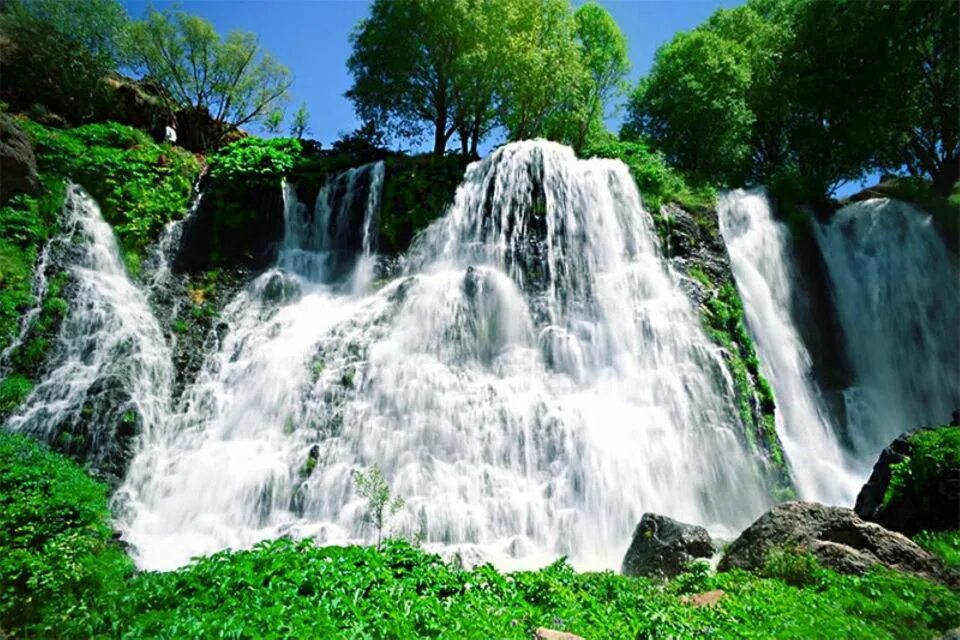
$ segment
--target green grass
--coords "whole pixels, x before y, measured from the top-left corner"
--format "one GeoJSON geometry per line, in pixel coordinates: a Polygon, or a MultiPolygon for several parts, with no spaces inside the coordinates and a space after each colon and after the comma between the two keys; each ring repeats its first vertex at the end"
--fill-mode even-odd
{"type": "Polygon", "coordinates": [[[947,531],[925,531],[918,534],[913,538],[915,542],[928,551],[939,557],[950,568],[960,568],[960,530],[949,530],[947,531]]]}

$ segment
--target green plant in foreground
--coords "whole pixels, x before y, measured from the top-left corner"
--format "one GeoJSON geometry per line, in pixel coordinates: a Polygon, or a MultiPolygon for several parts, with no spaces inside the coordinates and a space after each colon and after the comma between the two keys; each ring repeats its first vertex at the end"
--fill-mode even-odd
{"type": "Polygon", "coordinates": [[[0,433],[0,628],[7,632],[22,630],[42,638],[57,634],[64,620],[85,615],[99,595],[122,584],[131,571],[132,563],[112,541],[106,487],[90,478],[74,463],[21,436],[0,433]]]}
{"type": "Polygon", "coordinates": [[[403,508],[404,500],[400,497],[394,497],[379,467],[375,465],[365,472],[358,471],[354,472],[354,481],[358,493],[368,501],[368,515],[377,531],[377,549],[381,547],[384,529],[390,518],[403,508]]]}

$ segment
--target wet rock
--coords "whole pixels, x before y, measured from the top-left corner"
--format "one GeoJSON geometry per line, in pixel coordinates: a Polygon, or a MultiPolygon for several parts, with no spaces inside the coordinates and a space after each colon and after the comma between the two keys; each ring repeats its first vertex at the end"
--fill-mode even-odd
{"type": "Polygon", "coordinates": [[[261,298],[265,303],[278,305],[296,301],[300,296],[300,289],[297,283],[291,278],[283,273],[278,272],[272,275],[263,287],[261,294],[261,298]]]}
{"type": "Polygon", "coordinates": [[[32,194],[37,192],[39,187],[34,150],[29,138],[25,132],[19,126],[14,118],[7,114],[0,114],[0,203],[5,203],[13,196],[21,193],[32,194]]]}
{"type": "Polygon", "coordinates": [[[626,576],[651,576],[664,578],[672,577],[681,573],[689,562],[698,558],[710,558],[715,552],[715,548],[708,532],[702,527],[679,522],[668,517],[647,512],[636,527],[631,544],[623,560],[621,571],[626,576]]]}
{"type": "Polygon", "coordinates": [[[734,569],[758,570],[763,568],[770,552],[776,549],[792,549],[800,553],[811,553],[824,567],[846,574],[862,574],[876,564],[924,578],[937,580],[949,584],[958,584],[958,576],[944,568],[940,561],[903,535],[862,519],[851,509],[827,506],[810,502],[789,502],[778,505],[763,515],[749,527],[729,546],[717,569],[723,571],[734,569]]]}
{"type": "MultiPolygon", "coordinates": [[[[957,529],[960,522],[960,451],[950,455],[944,451],[930,451],[917,442],[941,429],[957,429],[954,425],[936,428],[925,428],[902,434],[883,450],[867,482],[857,496],[855,511],[861,518],[910,536],[924,530],[942,530],[957,529]],[[902,486],[891,487],[895,466],[908,464],[910,457],[925,457],[929,461],[923,464],[925,474],[900,474],[902,486]]],[[[960,438],[954,439],[943,438],[946,447],[951,442],[960,442],[960,438]]]]}

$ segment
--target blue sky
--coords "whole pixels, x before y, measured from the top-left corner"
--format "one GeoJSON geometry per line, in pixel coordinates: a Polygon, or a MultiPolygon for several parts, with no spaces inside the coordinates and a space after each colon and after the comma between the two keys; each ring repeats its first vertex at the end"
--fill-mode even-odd
{"type": "MultiPolygon", "coordinates": [[[[135,18],[143,17],[151,4],[161,10],[176,5],[189,12],[207,18],[223,35],[234,28],[258,33],[264,47],[291,69],[294,79],[288,111],[292,112],[301,102],[305,102],[311,114],[310,125],[312,136],[327,145],[344,132],[352,131],[357,125],[350,103],[342,96],[351,84],[345,65],[350,52],[348,37],[355,24],[366,15],[370,3],[366,0],[181,0],[177,4],[171,0],[123,0],[129,14],[135,18]]],[[[718,8],[739,5],[739,0],[601,0],[621,27],[628,40],[632,65],[631,81],[635,81],[649,69],[656,48],[679,31],[693,28],[718,8]]]]}

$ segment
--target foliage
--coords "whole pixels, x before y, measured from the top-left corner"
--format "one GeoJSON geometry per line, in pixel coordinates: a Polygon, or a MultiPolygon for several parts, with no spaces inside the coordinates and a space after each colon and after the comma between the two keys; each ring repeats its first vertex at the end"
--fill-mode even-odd
{"type": "Polygon", "coordinates": [[[106,487],[92,480],[75,464],[24,437],[0,433],[0,600],[0,625],[7,633],[21,631],[40,637],[59,636],[63,622],[89,615],[97,596],[121,585],[132,568],[130,561],[111,540],[106,487]]]}
{"type": "Polygon", "coordinates": [[[939,508],[934,504],[928,505],[931,486],[940,477],[960,467],[960,427],[950,426],[944,426],[936,428],[919,430],[910,437],[912,448],[910,455],[890,466],[891,478],[883,498],[883,504],[889,504],[892,500],[907,497],[919,502],[918,508],[939,508]]]}
{"type": "Polygon", "coordinates": [[[375,465],[365,472],[355,470],[354,477],[354,482],[358,494],[368,501],[368,516],[377,531],[377,549],[381,547],[383,532],[390,518],[404,507],[404,500],[398,496],[393,496],[391,491],[379,467],[375,465]]]}
{"type": "Polygon", "coordinates": [[[268,186],[276,186],[298,163],[303,151],[302,143],[298,139],[286,138],[263,139],[250,137],[238,140],[225,146],[209,159],[209,174],[212,179],[221,184],[230,185],[248,185],[252,183],[268,186]]]}
{"type": "Polygon", "coordinates": [[[290,134],[299,140],[310,133],[309,123],[310,115],[305,104],[301,104],[293,116],[290,127],[290,134]]]}
{"type": "Polygon", "coordinates": [[[134,64],[165,89],[171,116],[179,109],[186,109],[189,124],[188,131],[179,133],[195,148],[218,147],[228,130],[268,116],[285,100],[291,81],[289,70],[262,49],[256,36],[249,32],[233,31],[223,39],[208,21],[181,11],[160,12],[152,8],[147,18],[132,25],[130,31],[130,46],[134,64]],[[202,122],[207,116],[224,125],[213,139],[207,139],[202,122]]]}
{"type": "Polygon", "coordinates": [[[913,174],[930,174],[940,194],[948,195],[960,169],[960,138],[958,134],[957,57],[958,1],[928,2],[921,0],[882,2],[795,0],[750,0],[743,6],[719,11],[693,31],[679,34],[658,51],[651,73],[641,81],[632,98],[623,136],[646,136],[680,169],[698,173],[720,184],[795,182],[804,198],[819,202],[844,181],[858,179],[874,168],[900,170],[904,163],[913,174]]]}
{"type": "Polygon", "coordinates": [[[0,4],[0,31],[3,35],[0,58],[0,74],[3,78],[4,99],[20,109],[30,108],[35,104],[75,122],[89,119],[106,96],[104,78],[121,62],[127,17],[121,3],[116,0],[12,0],[0,4]]]}
{"type": "Polygon", "coordinates": [[[747,93],[751,76],[744,50],[711,32],[700,30],[680,34],[657,51],[651,74],[640,82],[630,101],[630,113],[621,135],[627,139],[645,135],[662,151],[671,164],[712,181],[727,185],[739,182],[745,174],[750,154],[750,133],[754,117],[747,104],[747,93]]]}
{"type": "Polygon", "coordinates": [[[123,591],[107,595],[84,617],[66,622],[66,635],[122,634],[132,638],[217,637],[529,638],[540,625],[592,638],[668,638],[710,636],[746,638],[786,637],[913,638],[932,636],[960,622],[960,598],[941,585],[879,569],[861,577],[840,575],[822,569],[808,587],[796,588],[774,578],[762,578],[740,571],[711,576],[700,568],[668,585],[606,573],[577,573],[562,559],[538,571],[504,574],[487,565],[463,572],[402,541],[387,541],[382,549],[355,547],[318,547],[309,541],[280,540],[260,543],[251,551],[218,553],[172,573],[142,573],[123,591]],[[683,595],[716,589],[726,592],[714,607],[696,607],[684,601],[683,595]]]}
{"type": "Polygon", "coordinates": [[[960,568],[960,530],[949,530],[945,531],[922,531],[912,539],[923,548],[939,557],[947,567],[960,568]]]}
{"type": "Polygon", "coordinates": [[[98,201],[105,219],[114,227],[128,266],[133,275],[137,275],[140,258],[150,243],[157,238],[165,224],[183,215],[187,210],[194,183],[200,171],[200,164],[193,155],[169,144],[155,144],[144,132],[116,123],[93,124],[67,130],[51,129],[25,120],[24,125],[34,140],[38,158],[38,168],[41,174],[62,179],[69,179],[81,185],[98,201]]]}

